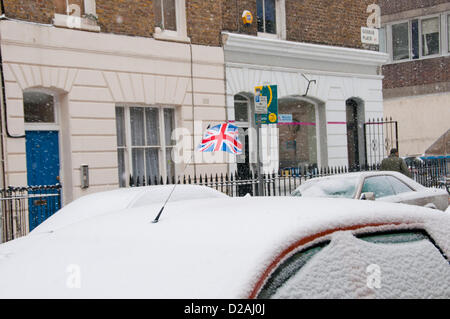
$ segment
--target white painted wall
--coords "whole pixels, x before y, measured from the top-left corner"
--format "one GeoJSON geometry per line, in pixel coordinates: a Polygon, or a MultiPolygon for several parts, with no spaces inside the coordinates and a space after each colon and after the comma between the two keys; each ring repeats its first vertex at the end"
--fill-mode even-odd
{"type": "Polygon", "coordinates": [[[399,150],[400,156],[414,156],[421,155],[440,137],[450,128],[450,93],[436,94],[388,99],[384,101],[384,113],[385,117],[391,117],[398,122],[399,138],[399,150]]]}
{"type": "MultiPolygon", "coordinates": [[[[62,130],[64,153],[62,157],[62,183],[64,187],[64,199],[66,203],[85,194],[118,187],[118,169],[116,147],[115,106],[119,104],[168,105],[176,107],[177,126],[193,131],[194,121],[217,122],[225,121],[225,104],[223,50],[220,48],[192,45],[193,67],[194,109],[192,105],[191,56],[191,45],[145,38],[76,31],[49,26],[9,21],[0,21],[0,33],[5,75],[8,110],[8,123],[12,134],[24,134],[23,91],[32,88],[46,88],[58,93],[60,100],[62,130]],[[86,191],[80,188],[80,164],[88,164],[90,169],[90,186],[86,191]]],[[[7,180],[8,185],[22,186],[27,185],[25,139],[9,139],[5,140],[7,180]]],[[[227,166],[223,162],[216,165],[195,165],[198,172],[213,173],[226,171],[227,166]]],[[[184,166],[180,164],[177,168],[177,174],[181,174],[184,166]]],[[[186,172],[193,173],[193,166],[186,172]]],[[[196,132],[200,137],[203,132],[196,132]]],[[[200,142],[197,136],[195,142],[200,142]]]]}
{"type": "MultiPolygon", "coordinates": [[[[304,73],[309,80],[316,80],[316,84],[311,84],[308,97],[321,101],[325,104],[326,112],[325,111],[327,126],[326,125],[327,159],[322,161],[326,166],[348,165],[347,142],[346,121],[346,100],[352,97],[363,99],[365,106],[365,119],[383,117],[382,81],[380,77],[366,76],[350,76],[308,71],[308,73],[304,73]]],[[[230,119],[234,121],[234,95],[241,92],[254,92],[254,87],[266,83],[273,85],[278,85],[278,97],[282,98],[291,95],[301,95],[305,93],[308,83],[302,75],[302,71],[294,69],[282,69],[249,65],[227,64],[227,97],[228,115],[230,119]]],[[[272,134],[277,134],[275,129],[272,134]]],[[[278,149],[277,145],[272,148],[278,149]]]]}

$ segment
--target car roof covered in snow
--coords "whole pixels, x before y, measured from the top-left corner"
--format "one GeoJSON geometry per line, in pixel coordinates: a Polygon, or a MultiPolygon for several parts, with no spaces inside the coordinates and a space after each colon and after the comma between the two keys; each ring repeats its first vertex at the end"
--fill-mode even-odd
{"type": "Polygon", "coordinates": [[[158,224],[151,223],[159,210],[160,205],[149,205],[115,211],[91,217],[52,232],[31,234],[15,241],[0,245],[0,298],[238,298],[246,298],[266,268],[279,253],[300,239],[329,230],[359,225],[371,225],[376,228],[378,224],[395,224],[399,227],[424,227],[448,256],[449,249],[450,218],[448,214],[416,206],[344,199],[326,199],[283,197],[262,198],[246,197],[241,198],[205,199],[169,203],[158,224]],[[69,289],[74,276],[78,276],[79,289],[69,289]]]}
{"type": "Polygon", "coordinates": [[[123,209],[143,206],[151,204],[163,204],[173,190],[170,200],[172,202],[201,199],[204,198],[227,198],[228,196],[216,190],[209,187],[196,185],[177,185],[174,190],[174,185],[155,185],[153,186],[123,188],[86,195],[72,202],[64,207],[45,222],[32,231],[35,233],[44,232],[61,228],[84,219],[114,211],[123,209]]]}
{"type": "Polygon", "coordinates": [[[328,179],[351,178],[365,178],[371,176],[376,176],[391,175],[396,177],[400,179],[413,186],[418,190],[426,189],[427,188],[401,173],[394,171],[363,171],[359,172],[353,172],[333,175],[320,177],[316,177],[309,180],[306,182],[313,181],[324,180],[328,179]]]}

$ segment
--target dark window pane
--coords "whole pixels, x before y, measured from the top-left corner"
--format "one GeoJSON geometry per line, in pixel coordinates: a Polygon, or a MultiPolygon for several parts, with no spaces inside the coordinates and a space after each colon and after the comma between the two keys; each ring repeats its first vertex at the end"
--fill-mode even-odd
{"type": "Polygon", "coordinates": [[[393,59],[396,60],[409,59],[409,45],[408,26],[408,22],[399,24],[392,26],[392,39],[393,55],[393,59]]]}
{"type": "Polygon", "coordinates": [[[125,123],[124,108],[122,107],[116,107],[116,124],[117,140],[117,144],[119,147],[124,146],[126,146],[125,129],[125,123]]]}
{"type": "Polygon", "coordinates": [[[267,33],[276,34],[276,17],[275,0],[265,0],[265,32],[267,33]]]}
{"type": "Polygon", "coordinates": [[[55,113],[54,96],[40,92],[26,92],[23,94],[24,100],[24,114],[26,123],[55,123],[55,113]]]}
{"type": "Polygon", "coordinates": [[[258,32],[265,32],[264,29],[264,0],[257,0],[257,24],[258,32]]]}
{"type": "Polygon", "coordinates": [[[235,108],[235,121],[242,122],[248,122],[248,103],[246,102],[235,101],[234,110],[235,108]]]}
{"type": "Polygon", "coordinates": [[[167,178],[168,176],[171,180],[173,176],[174,178],[175,171],[175,167],[174,162],[172,158],[172,152],[173,148],[166,148],[166,160],[167,178]]]}
{"type": "Polygon", "coordinates": [[[167,30],[177,31],[176,18],[176,13],[175,0],[163,0],[163,7],[164,19],[163,17],[164,25],[164,29],[167,30]]]}
{"type": "Polygon", "coordinates": [[[419,27],[418,20],[413,20],[411,26],[412,24],[412,59],[418,59],[419,57],[419,27]]]}
{"type": "Polygon", "coordinates": [[[159,179],[160,174],[159,169],[159,149],[153,148],[149,149],[146,149],[145,153],[146,161],[146,168],[147,172],[146,179],[150,178],[152,182],[155,180],[155,177],[159,179]]]}
{"type": "Polygon", "coordinates": [[[131,131],[132,145],[135,146],[144,146],[145,144],[144,133],[144,108],[137,107],[133,107],[131,108],[130,109],[130,123],[131,131]]]}
{"type": "Polygon", "coordinates": [[[439,31],[440,27],[439,26],[440,22],[439,18],[432,18],[430,19],[422,20],[422,55],[425,56],[439,54],[440,48],[440,35],[439,31]]]}
{"type": "Polygon", "coordinates": [[[125,150],[123,149],[118,149],[117,151],[118,157],[118,161],[119,181],[119,186],[122,187],[126,187],[126,183],[127,179],[125,168],[125,150]]]}
{"type": "Polygon", "coordinates": [[[174,109],[164,109],[164,116],[165,136],[165,142],[167,146],[171,145],[175,145],[176,141],[172,139],[172,134],[175,128],[174,123],[174,109]]]}
{"type": "Polygon", "coordinates": [[[142,149],[133,149],[132,152],[133,175],[135,179],[138,177],[142,183],[142,178],[146,175],[145,173],[144,154],[144,150],[142,149]]]}
{"type": "Polygon", "coordinates": [[[146,108],[145,110],[146,122],[146,127],[147,141],[146,145],[151,146],[156,146],[160,145],[159,126],[159,110],[155,108],[146,108]]]}
{"type": "Polygon", "coordinates": [[[156,0],[152,3],[154,4],[153,9],[154,7],[155,25],[157,27],[163,28],[162,13],[162,0],[156,0]]]}

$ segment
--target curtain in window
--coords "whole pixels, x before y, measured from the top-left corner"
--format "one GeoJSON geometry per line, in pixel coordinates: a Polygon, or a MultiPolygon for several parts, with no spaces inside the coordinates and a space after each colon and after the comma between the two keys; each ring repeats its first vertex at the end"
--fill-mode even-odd
{"type": "Polygon", "coordinates": [[[439,31],[439,21],[440,21],[438,17],[429,19],[422,20],[422,55],[425,56],[431,55],[439,53],[440,45],[439,41],[440,36],[439,31]]]}

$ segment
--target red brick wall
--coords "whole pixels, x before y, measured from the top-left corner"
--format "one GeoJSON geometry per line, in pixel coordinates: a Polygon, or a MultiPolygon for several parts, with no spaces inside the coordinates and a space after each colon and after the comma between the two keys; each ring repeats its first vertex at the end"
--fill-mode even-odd
{"type": "Polygon", "coordinates": [[[154,31],[154,17],[152,0],[96,0],[96,9],[99,20],[99,24],[102,32],[145,37],[151,37],[154,31]]]}
{"type": "Polygon", "coordinates": [[[33,0],[35,1],[27,0],[4,0],[5,14],[10,18],[18,19],[40,23],[47,24],[51,24],[54,14],[54,4],[53,0],[33,0]]]}
{"type": "MultiPolygon", "coordinates": [[[[286,10],[287,40],[360,48],[360,27],[366,25],[368,15],[366,11],[367,6],[375,0],[341,0],[337,1],[323,0],[286,0],[286,10]]],[[[194,44],[221,46],[221,30],[252,35],[257,35],[256,6],[256,0],[186,0],[187,28],[188,34],[194,44]],[[244,9],[252,12],[254,16],[254,23],[248,27],[242,23],[241,16],[244,9]]],[[[97,10],[101,32],[147,37],[152,37],[154,30],[153,0],[96,0],[97,10]]],[[[42,23],[51,24],[55,11],[55,0],[4,0],[7,17],[42,23]]]]}
{"type": "Polygon", "coordinates": [[[221,46],[220,36],[222,27],[222,2],[215,0],[187,0],[186,6],[187,31],[192,43],[197,44],[215,46],[221,46]]]}
{"type": "Polygon", "coordinates": [[[388,89],[414,86],[425,85],[443,82],[450,82],[450,57],[442,57],[440,58],[427,59],[401,63],[392,64],[383,66],[383,74],[385,77],[383,83],[383,88],[388,89]]]}
{"type": "Polygon", "coordinates": [[[424,8],[433,6],[449,2],[449,0],[378,0],[381,9],[382,15],[388,15],[410,10],[424,8]]]}
{"type": "Polygon", "coordinates": [[[377,2],[373,0],[341,0],[337,1],[323,0],[286,0],[286,16],[287,40],[294,41],[308,42],[312,43],[360,48],[362,47],[361,40],[361,27],[367,25],[367,19],[369,15],[366,11],[369,4],[377,2]]]}

